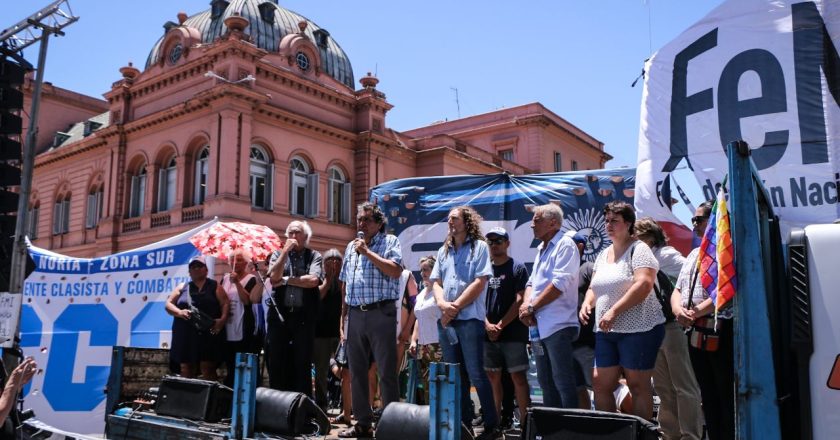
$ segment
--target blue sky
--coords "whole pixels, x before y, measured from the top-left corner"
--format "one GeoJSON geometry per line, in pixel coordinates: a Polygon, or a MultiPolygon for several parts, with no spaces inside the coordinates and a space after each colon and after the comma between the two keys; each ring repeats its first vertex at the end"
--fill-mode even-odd
{"type": "MultiPolygon", "coordinates": [[[[330,32],[350,57],[357,82],[367,71],[375,71],[380,80],[379,88],[394,106],[385,124],[396,130],[407,130],[441,120],[458,118],[454,88],[458,89],[461,117],[537,101],[604,143],[606,150],[616,158],[607,167],[635,166],[642,87],[641,80],[633,89],[629,86],[640,73],[645,59],[720,4],[720,0],[667,1],[663,0],[540,1],[446,1],[430,0],[413,2],[370,0],[365,2],[285,0],[280,5],[305,16],[330,32]]],[[[191,15],[209,8],[209,0],[150,0],[135,1],[70,0],[73,13],[82,19],[65,29],[66,36],[51,39],[45,76],[52,84],[100,98],[120,76],[118,69],[131,61],[142,67],[153,44],[162,34],[165,21],[176,21],[179,10],[191,15]]],[[[7,28],[50,2],[46,0],[5,1],[0,28],[7,28]]],[[[34,65],[37,59],[37,45],[26,50],[25,55],[34,65]]]]}

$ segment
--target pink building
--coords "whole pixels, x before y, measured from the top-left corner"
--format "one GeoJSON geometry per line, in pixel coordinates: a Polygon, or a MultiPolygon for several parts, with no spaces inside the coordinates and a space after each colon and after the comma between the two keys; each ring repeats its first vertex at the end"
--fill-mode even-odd
{"type": "Polygon", "coordinates": [[[356,91],[351,62],[329,32],[268,0],[212,0],[209,10],[166,24],[167,32],[152,48],[144,70],[130,65],[119,70],[122,76],[100,100],[51,86],[45,87],[33,187],[29,233],[36,245],[78,256],[103,255],[137,247],[181,232],[215,217],[269,225],[281,233],[292,219],[307,219],[314,229],[313,248],[343,247],[354,235],[354,205],[366,199],[370,188],[388,180],[418,176],[506,172],[518,174],[602,168],[610,158],[599,141],[537,103],[487,113],[401,132],[389,129],[385,117],[393,106],[377,88],[378,79],[367,74],[356,91]]]}

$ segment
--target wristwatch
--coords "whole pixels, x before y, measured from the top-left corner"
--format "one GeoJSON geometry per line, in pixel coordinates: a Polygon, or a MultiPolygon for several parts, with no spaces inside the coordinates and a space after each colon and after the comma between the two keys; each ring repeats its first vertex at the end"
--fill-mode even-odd
{"type": "Polygon", "coordinates": [[[533,315],[535,311],[533,305],[528,305],[527,307],[527,311],[529,315],[533,315]]]}

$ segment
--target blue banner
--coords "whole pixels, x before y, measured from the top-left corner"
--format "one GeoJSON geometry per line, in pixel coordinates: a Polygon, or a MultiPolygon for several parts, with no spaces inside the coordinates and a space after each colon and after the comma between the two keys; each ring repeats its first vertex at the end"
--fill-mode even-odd
{"type": "Polygon", "coordinates": [[[445,238],[447,231],[447,215],[452,208],[464,205],[472,206],[484,219],[481,230],[486,231],[495,226],[505,227],[511,238],[510,256],[530,265],[535,257],[538,242],[534,240],[530,224],[533,215],[530,210],[535,206],[550,203],[558,203],[565,213],[561,232],[578,231],[588,238],[583,258],[591,261],[610,244],[604,228],[603,206],[609,201],[620,200],[633,204],[635,177],[635,168],[612,169],[514,176],[507,174],[431,177],[395,180],[370,189],[370,200],[380,205],[387,217],[389,231],[398,236],[401,242],[404,262],[409,269],[417,271],[420,258],[436,252],[445,238]]]}

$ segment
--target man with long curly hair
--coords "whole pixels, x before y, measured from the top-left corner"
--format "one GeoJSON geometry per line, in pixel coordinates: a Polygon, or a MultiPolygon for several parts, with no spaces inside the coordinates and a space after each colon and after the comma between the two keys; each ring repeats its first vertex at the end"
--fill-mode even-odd
{"type": "MultiPolygon", "coordinates": [[[[488,277],[493,275],[489,251],[480,229],[481,217],[470,207],[462,206],[451,210],[448,217],[449,232],[443,245],[438,251],[437,260],[431,275],[435,299],[441,311],[441,318],[438,325],[440,343],[444,362],[460,364],[462,378],[467,376],[476,389],[482,409],[485,426],[480,439],[498,439],[501,434],[491,386],[484,368],[483,362],[486,308],[486,290],[488,277]]],[[[470,404],[468,381],[462,381],[461,393],[462,419],[469,427],[473,415],[470,404]]]]}

